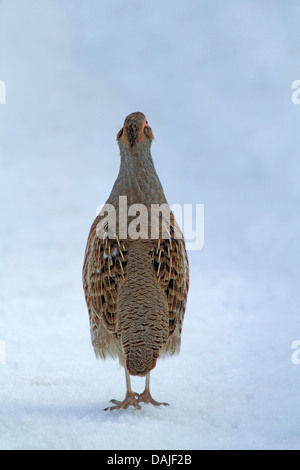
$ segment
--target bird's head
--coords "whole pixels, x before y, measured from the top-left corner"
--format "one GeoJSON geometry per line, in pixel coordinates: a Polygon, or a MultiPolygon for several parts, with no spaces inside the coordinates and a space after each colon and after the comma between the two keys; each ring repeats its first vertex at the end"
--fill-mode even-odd
{"type": "Polygon", "coordinates": [[[139,147],[139,144],[147,143],[151,145],[151,143],[154,138],[152,130],[148,123],[144,114],[140,112],[134,112],[126,117],[123,127],[117,134],[117,141],[121,141],[132,151],[139,147]]]}

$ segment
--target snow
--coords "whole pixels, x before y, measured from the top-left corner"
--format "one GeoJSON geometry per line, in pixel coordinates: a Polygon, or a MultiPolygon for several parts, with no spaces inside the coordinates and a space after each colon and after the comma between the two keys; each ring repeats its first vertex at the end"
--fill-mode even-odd
{"type": "MultiPolygon", "coordinates": [[[[300,365],[292,362],[293,344],[300,339],[299,243],[299,146],[300,106],[291,103],[292,83],[299,78],[299,3],[295,0],[289,2],[249,0],[165,2],[51,0],[0,1],[0,78],[6,85],[6,104],[0,105],[1,210],[0,323],[1,358],[0,363],[0,449],[299,449],[300,365]],[[169,402],[169,407],[142,406],[141,410],[104,411],[111,398],[124,399],[126,377],[116,361],[96,361],[91,345],[87,311],[81,283],[81,271],[87,235],[98,206],[106,200],[119,169],[119,153],[115,139],[126,115],[136,110],[144,111],[156,137],[151,151],[170,204],[205,204],[205,242],[202,250],[189,250],[191,282],[180,355],[159,361],[151,376],[151,390],[155,399],[169,402]]],[[[133,378],[133,389],[143,391],[144,379],[133,378]]]]}

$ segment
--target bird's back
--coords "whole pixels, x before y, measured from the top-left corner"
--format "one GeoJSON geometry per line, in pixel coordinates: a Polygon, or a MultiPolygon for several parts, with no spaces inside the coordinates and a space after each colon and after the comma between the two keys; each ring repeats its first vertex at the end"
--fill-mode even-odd
{"type": "Polygon", "coordinates": [[[126,365],[131,375],[146,375],[150,370],[154,368],[161,349],[168,339],[169,333],[169,313],[166,299],[157,281],[150,254],[152,244],[147,241],[135,241],[128,244],[128,256],[127,273],[126,278],[120,290],[118,306],[118,332],[117,334],[126,355],[126,365]]]}

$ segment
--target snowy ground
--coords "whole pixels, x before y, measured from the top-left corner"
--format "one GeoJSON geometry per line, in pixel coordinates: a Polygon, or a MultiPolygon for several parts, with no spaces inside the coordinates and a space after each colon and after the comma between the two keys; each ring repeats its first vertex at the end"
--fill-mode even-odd
{"type": "MultiPolygon", "coordinates": [[[[299,243],[299,148],[300,107],[291,103],[291,83],[300,77],[300,11],[298,2],[248,0],[171,2],[102,1],[56,0],[0,1],[0,80],[6,81],[6,105],[0,105],[1,198],[0,339],[6,346],[6,365],[0,365],[0,449],[300,449],[300,365],[292,364],[292,342],[300,338],[299,243]],[[156,137],[152,154],[170,203],[205,203],[205,245],[201,251],[190,251],[191,283],[180,356],[159,362],[151,377],[154,398],[169,402],[171,406],[157,409],[144,405],[141,411],[104,412],[110,398],[123,398],[125,390],[124,372],[115,361],[96,362],[90,342],[88,318],[81,285],[81,270],[87,234],[98,205],[105,201],[118,171],[119,155],[115,138],[126,114],[138,110],[145,112],[156,137]]],[[[132,381],[137,392],[143,389],[142,379],[132,381]]]]}

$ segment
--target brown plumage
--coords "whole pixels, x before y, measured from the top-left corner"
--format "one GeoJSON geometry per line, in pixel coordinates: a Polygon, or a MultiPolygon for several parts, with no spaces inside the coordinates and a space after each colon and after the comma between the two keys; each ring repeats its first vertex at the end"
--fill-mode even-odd
{"type": "Polygon", "coordinates": [[[103,358],[109,356],[118,357],[121,365],[125,368],[127,391],[124,401],[111,400],[115,405],[109,409],[126,408],[131,405],[138,409],[140,402],[150,403],[154,405],[167,404],[157,402],[151,397],[149,387],[150,371],[155,367],[157,358],[165,354],[173,354],[179,351],[182,325],[185,312],[189,281],[188,261],[184,240],[166,200],[161,184],[154,167],[150,149],[154,137],[143,113],[137,112],[128,116],[117,136],[121,157],[121,163],[119,173],[105,206],[92,225],[88,238],[83,269],[83,285],[89,314],[92,342],[96,356],[103,358]],[[145,390],[140,396],[131,390],[130,375],[146,376],[146,385],[145,390]],[[158,205],[165,210],[158,212],[153,210],[158,205]],[[143,206],[132,206],[138,204],[143,206]]]}

